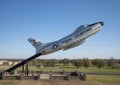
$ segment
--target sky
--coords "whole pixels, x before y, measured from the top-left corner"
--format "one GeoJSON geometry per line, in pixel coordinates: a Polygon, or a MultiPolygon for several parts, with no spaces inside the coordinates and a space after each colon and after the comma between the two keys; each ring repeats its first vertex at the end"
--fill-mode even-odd
{"type": "Polygon", "coordinates": [[[58,51],[54,53],[47,55],[41,56],[38,58],[43,59],[50,59],[54,58],[59,59],[67,58],[72,59],[85,58],[83,57],[92,58],[108,58],[113,57],[117,59],[120,59],[120,0],[0,0],[0,58],[15,59],[21,58],[25,59],[35,54],[35,48],[26,40],[31,37],[32,37],[44,43],[50,42],[53,41],[58,40],[68,35],[74,31],[78,26],[85,24],[91,24],[100,21],[104,21],[104,25],[101,31],[100,31],[94,35],[88,38],[85,43],[81,45],[71,49],[64,51],[58,51]]]}

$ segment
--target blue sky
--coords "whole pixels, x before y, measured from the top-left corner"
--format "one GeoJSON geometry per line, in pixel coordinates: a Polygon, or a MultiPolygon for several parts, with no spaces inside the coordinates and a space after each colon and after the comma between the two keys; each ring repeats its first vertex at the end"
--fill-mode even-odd
{"type": "Polygon", "coordinates": [[[99,21],[104,21],[105,23],[102,30],[96,34],[87,39],[87,41],[83,44],[82,45],[72,49],[65,51],[59,51],[55,53],[53,53],[49,55],[42,56],[39,58],[72,58],[70,59],[77,58],[82,58],[86,57],[91,58],[110,58],[111,56],[115,58],[120,58],[120,37],[119,39],[120,33],[120,0],[0,0],[0,58],[25,58],[29,57],[34,54],[35,54],[35,49],[31,46],[27,40],[30,36],[45,43],[60,39],[61,38],[71,33],[79,26],[83,24],[90,24],[99,21]]]}

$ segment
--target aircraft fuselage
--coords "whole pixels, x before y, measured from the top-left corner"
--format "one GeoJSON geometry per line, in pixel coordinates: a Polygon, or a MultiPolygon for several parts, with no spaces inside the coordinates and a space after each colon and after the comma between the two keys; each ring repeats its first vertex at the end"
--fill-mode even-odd
{"type": "Polygon", "coordinates": [[[93,24],[87,25],[83,25],[79,27],[71,34],[59,40],[49,43],[44,44],[44,45],[39,47],[36,49],[36,53],[40,53],[44,55],[46,54],[53,53],[54,52],[62,49],[65,50],[75,47],[85,42],[86,38],[87,38],[92,35],[99,31],[104,24],[103,22],[98,22],[93,24]]]}

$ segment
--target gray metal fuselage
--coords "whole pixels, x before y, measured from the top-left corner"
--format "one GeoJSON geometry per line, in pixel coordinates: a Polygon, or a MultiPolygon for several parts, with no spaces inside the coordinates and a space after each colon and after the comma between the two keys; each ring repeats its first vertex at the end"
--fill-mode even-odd
{"type": "Polygon", "coordinates": [[[60,49],[66,50],[77,46],[85,42],[86,38],[87,38],[92,35],[99,31],[103,25],[105,23],[101,22],[98,22],[93,24],[87,25],[83,25],[79,27],[71,34],[57,41],[52,42],[48,43],[47,43],[43,45],[38,46],[37,50],[36,48],[36,53],[42,53],[40,54],[44,55],[55,52],[55,51],[62,50],[60,49]]]}

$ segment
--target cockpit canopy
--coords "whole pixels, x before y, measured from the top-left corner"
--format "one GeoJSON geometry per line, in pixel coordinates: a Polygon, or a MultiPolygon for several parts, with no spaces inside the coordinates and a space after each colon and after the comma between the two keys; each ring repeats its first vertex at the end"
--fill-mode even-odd
{"type": "Polygon", "coordinates": [[[85,25],[81,25],[81,26],[77,28],[74,32],[77,32],[82,30],[87,26],[85,25]]]}

